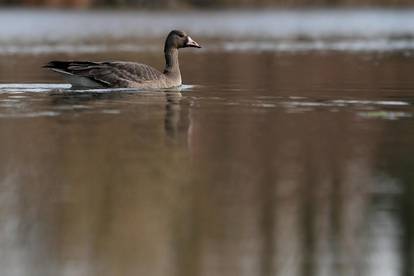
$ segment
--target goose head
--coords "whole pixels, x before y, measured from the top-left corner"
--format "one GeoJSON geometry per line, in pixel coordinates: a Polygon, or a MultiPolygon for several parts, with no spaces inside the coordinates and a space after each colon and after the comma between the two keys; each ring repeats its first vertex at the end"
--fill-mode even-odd
{"type": "Polygon", "coordinates": [[[177,49],[181,48],[192,47],[197,48],[201,48],[201,46],[189,36],[184,32],[179,30],[172,30],[168,35],[165,42],[165,50],[173,48],[177,49]]]}

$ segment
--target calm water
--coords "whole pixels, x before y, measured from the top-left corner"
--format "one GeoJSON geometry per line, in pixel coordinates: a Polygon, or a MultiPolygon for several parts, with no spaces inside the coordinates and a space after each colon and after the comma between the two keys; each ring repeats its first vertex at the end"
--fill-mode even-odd
{"type": "MultiPolygon", "coordinates": [[[[412,275],[414,252],[414,59],[410,33],[394,31],[382,21],[384,30],[406,36],[391,39],[386,35],[330,40],[278,40],[277,30],[271,42],[258,39],[226,40],[225,34],[217,34],[220,42],[215,43],[211,35],[193,37],[206,47],[201,51],[186,49],[181,52],[180,61],[185,86],[179,91],[160,92],[118,91],[70,91],[55,74],[38,68],[50,59],[106,59],[137,60],[162,69],[161,38],[152,35],[153,46],[144,47],[134,38],[113,38],[108,47],[96,48],[97,42],[15,42],[11,38],[0,45],[0,205],[0,274],[6,276],[85,275],[146,275],[150,276],[183,275],[284,275],[373,275],[412,275]]],[[[232,14],[226,26],[229,30],[246,16],[232,14]]],[[[5,34],[21,35],[21,30],[8,30],[5,34]]],[[[408,20],[407,13],[400,10],[401,20],[408,20]]],[[[47,33],[51,25],[46,25],[38,31],[47,33]]],[[[319,17],[337,18],[328,12],[319,17]]],[[[256,25],[263,21],[258,13],[256,25]]]]}

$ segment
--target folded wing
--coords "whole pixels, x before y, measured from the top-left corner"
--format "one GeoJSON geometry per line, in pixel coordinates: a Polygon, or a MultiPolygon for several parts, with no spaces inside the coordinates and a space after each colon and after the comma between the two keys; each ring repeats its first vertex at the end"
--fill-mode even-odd
{"type": "Polygon", "coordinates": [[[136,83],[141,83],[161,79],[162,73],[148,65],[130,62],[100,62],[78,61],[52,61],[45,65],[44,67],[66,75],[68,74],[72,77],[86,78],[104,87],[129,87],[131,82],[136,83]]]}

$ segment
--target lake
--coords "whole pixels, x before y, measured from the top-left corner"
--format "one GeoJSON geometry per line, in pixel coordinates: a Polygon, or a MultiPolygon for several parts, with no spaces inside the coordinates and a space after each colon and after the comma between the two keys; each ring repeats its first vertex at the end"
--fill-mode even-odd
{"type": "Polygon", "coordinates": [[[0,274],[5,276],[88,275],[163,275],[310,275],[411,275],[413,270],[414,242],[414,10],[326,10],[195,12],[164,12],[1,10],[0,15],[0,274]],[[180,89],[168,91],[103,90],[87,91],[72,90],[55,74],[39,67],[53,59],[124,60],[139,61],[161,69],[164,62],[161,50],[165,33],[174,28],[183,28],[204,48],[180,50],[180,64],[184,85],[180,89]]]}

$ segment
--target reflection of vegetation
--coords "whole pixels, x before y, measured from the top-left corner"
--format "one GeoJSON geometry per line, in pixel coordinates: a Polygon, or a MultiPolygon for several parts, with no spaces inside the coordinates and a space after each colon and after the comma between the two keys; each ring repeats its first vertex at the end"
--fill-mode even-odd
{"type": "MultiPolygon", "coordinates": [[[[398,209],[400,220],[401,234],[400,247],[402,256],[401,259],[401,266],[402,270],[401,275],[408,276],[413,275],[414,239],[414,173],[413,169],[414,165],[414,153],[412,147],[406,146],[403,142],[397,147],[384,144],[382,154],[387,157],[387,162],[382,164],[382,169],[397,178],[401,185],[402,191],[401,196],[395,199],[395,203],[398,209]]],[[[390,126],[391,131],[388,133],[404,133],[405,135],[404,141],[412,141],[413,135],[411,131],[406,131],[413,127],[411,123],[402,121],[398,122],[393,122],[390,126]]]]}
{"type": "Polygon", "coordinates": [[[331,6],[340,5],[407,5],[413,4],[411,0],[396,0],[392,1],[382,0],[302,0],[222,0],[98,0],[100,1],[94,0],[7,0],[2,3],[11,4],[43,5],[50,6],[72,6],[77,7],[100,6],[122,6],[151,7],[159,8],[157,7],[254,7],[277,6],[314,6],[327,5],[331,6]]]}

